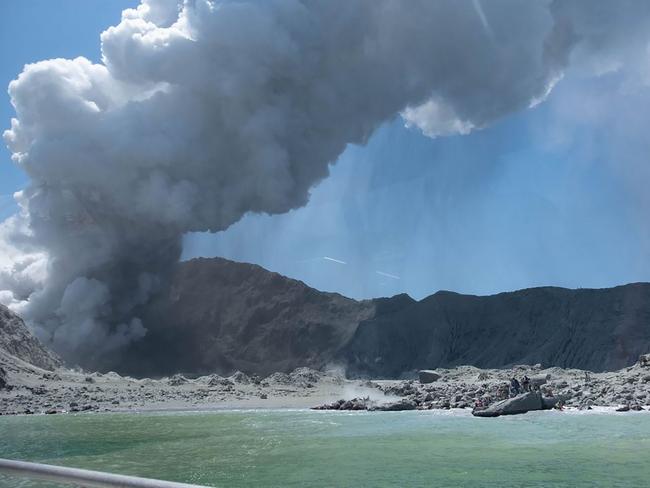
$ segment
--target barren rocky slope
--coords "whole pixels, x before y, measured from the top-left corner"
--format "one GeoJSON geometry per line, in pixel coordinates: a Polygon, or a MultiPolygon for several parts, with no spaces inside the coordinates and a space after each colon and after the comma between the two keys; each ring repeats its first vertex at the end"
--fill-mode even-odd
{"type": "Polygon", "coordinates": [[[418,302],[400,296],[378,301],[378,310],[373,318],[361,323],[341,355],[352,375],[395,377],[410,370],[469,364],[484,368],[496,368],[520,363],[585,369],[595,371],[612,371],[634,364],[639,355],[650,351],[650,284],[638,283],[606,289],[582,289],[574,290],[551,287],[534,288],[490,296],[473,296],[441,291],[418,302]]]}
{"type": "Polygon", "coordinates": [[[495,368],[524,363],[586,369],[594,371],[616,370],[634,364],[639,355],[650,351],[650,284],[640,283],[605,289],[534,288],[490,296],[471,296],[441,291],[418,302],[405,295],[359,302],[337,294],[320,292],[296,281],[256,266],[216,258],[191,260],[178,266],[171,288],[147,319],[148,334],[115,369],[131,374],[159,375],[177,372],[229,374],[236,369],[262,375],[304,366],[318,369],[330,364],[343,365],[351,376],[396,378],[413,370],[469,364],[484,368],[495,368]]]}
{"type": "MultiPolygon", "coordinates": [[[[534,364],[601,371],[613,371],[634,364],[639,355],[650,352],[650,284],[638,283],[607,289],[568,289],[549,287],[529,289],[489,296],[471,296],[441,291],[418,302],[406,295],[357,302],[338,294],[320,292],[300,282],[268,271],[258,266],[216,258],[191,260],[178,265],[168,290],[150,310],[145,319],[148,332],[145,338],[101,369],[139,376],[159,377],[180,372],[193,375],[218,373],[227,375],[236,370],[264,376],[277,371],[287,372],[299,367],[323,368],[327,366],[342,366],[350,377],[397,378],[421,369],[470,365],[485,368],[509,367],[515,364],[534,364]]],[[[4,307],[0,307],[0,353],[50,370],[60,363],[28,331],[21,320],[4,307]]]]}
{"type": "Polygon", "coordinates": [[[324,293],[309,287],[303,283],[268,271],[258,266],[215,258],[211,259],[196,259],[182,263],[178,266],[170,289],[153,308],[145,322],[149,330],[145,339],[135,346],[121,364],[115,365],[115,369],[138,375],[157,375],[181,372],[205,374],[215,372],[230,374],[234,369],[264,375],[279,371],[288,371],[304,366],[320,369],[330,362],[355,333],[356,324],[374,314],[373,302],[359,302],[334,293],[324,293]]]}
{"type": "Polygon", "coordinates": [[[13,358],[17,358],[23,361],[31,364],[43,369],[51,370],[61,365],[60,360],[37,340],[28,329],[21,318],[2,305],[0,305],[0,363],[5,362],[13,362],[13,358]]]}

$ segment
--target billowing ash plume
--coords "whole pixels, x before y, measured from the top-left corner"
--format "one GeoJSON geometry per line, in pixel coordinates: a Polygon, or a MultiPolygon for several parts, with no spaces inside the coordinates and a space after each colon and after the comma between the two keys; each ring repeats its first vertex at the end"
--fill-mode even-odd
{"type": "Polygon", "coordinates": [[[542,100],[562,74],[574,45],[586,51],[603,48],[598,21],[616,22],[621,3],[609,2],[608,12],[574,22],[584,11],[593,12],[593,2],[561,2],[557,5],[525,1],[393,0],[267,0],[261,1],[143,0],[139,8],[125,11],[121,23],[101,34],[103,62],[96,65],[84,58],[50,60],[28,65],[8,89],[17,114],[4,138],[16,162],[30,177],[30,185],[16,196],[23,211],[3,224],[1,248],[9,261],[0,279],[0,299],[24,315],[43,339],[68,358],[88,364],[147,333],[138,317],[179,257],[182,237],[187,231],[222,231],[249,212],[282,213],[307,204],[310,188],[328,175],[328,168],[349,143],[363,144],[379,125],[401,113],[407,123],[432,136],[466,132],[542,100]]]}

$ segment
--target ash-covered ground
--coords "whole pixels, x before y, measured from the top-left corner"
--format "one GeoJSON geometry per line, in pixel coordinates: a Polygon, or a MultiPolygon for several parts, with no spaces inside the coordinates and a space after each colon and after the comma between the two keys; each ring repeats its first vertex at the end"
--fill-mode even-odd
{"type": "Polygon", "coordinates": [[[0,414],[45,414],[116,411],[165,410],[197,410],[251,408],[311,408],[326,405],[331,408],[345,410],[391,410],[470,409],[480,400],[483,404],[493,402],[507,395],[510,378],[527,376],[548,378],[540,390],[547,395],[560,396],[567,408],[586,409],[597,407],[629,407],[634,410],[650,410],[650,366],[640,361],[633,366],[615,372],[591,373],[575,369],[547,368],[523,365],[508,369],[481,369],[470,366],[436,370],[441,377],[432,383],[422,384],[417,380],[348,380],[339,372],[322,372],[302,367],[288,374],[277,372],[263,379],[238,372],[228,377],[208,375],[190,379],[180,374],[160,379],[137,379],[112,373],[87,373],[60,368],[49,372],[13,357],[11,362],[0,361],[5,384],[0,390],[0,414]]]}

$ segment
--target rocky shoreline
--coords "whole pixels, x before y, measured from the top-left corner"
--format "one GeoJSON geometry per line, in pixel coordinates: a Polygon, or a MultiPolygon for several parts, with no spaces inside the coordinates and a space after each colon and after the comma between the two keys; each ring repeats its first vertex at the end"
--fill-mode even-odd
{"type": "Polygon", "coordinates": [[[392,411],[401,410],[472,409],[477,402],[487,406],[507,397],[510,377],[544,377],[547,381],[539,387],[541,396],[559,398],[567,408],[588,409],[596,407],[612,407],[621,410],[650,410],[650,362],[645,355],[633,366],[614,372],[592,373],[581,370],[522,365],[507,369],[481,369],[470,366],[436,370],[432,381],[424,384],[418,380],[349,380],[340,372],[323,372],[301,367],[289,374],[275,373],[265,378],[247,375],[239,371],[226,378],[215,374],[190,379],[180,374],[160,379],[139,379],[121,376],[116,373],[86,373],[63,368],[47,371],[22,361],[0,361],[0,414],[48,414],[117,411],[168,410],[200,410],[242,408],[308,408],[334,410],[392,411]]]}
{"type": "Polygon", "coordinates": [[[550,409],[557,406],[586,410],[596,407],[610,407],[620,411],[639,410],[650,410],[650,355],[643,355],[635,365],[615,372],[595,373],[576,369],[544,368],[539,365],[521,365],[508,369],[481,369],[469,366],[463,366],[451,369],[440,369],[424,374],[434,376],[423,381],[374,382],[385,394],[399,397],[398,401],[381,403],[368,398],[340,399],[335,402],[314,407],[323,410],[392,410],[473,409],[477,403],[486,406],[508,399],[510,378],[527,376],[537,379],[540,407],[528,410],[550,409]]]}

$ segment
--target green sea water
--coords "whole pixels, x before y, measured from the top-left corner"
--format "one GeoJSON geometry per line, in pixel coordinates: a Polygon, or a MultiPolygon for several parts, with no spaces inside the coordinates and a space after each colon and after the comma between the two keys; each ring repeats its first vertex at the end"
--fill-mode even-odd
{"type": "MultiPolygon", "coordinates": [[[[363,486],[510,487],[650,487],[650,413],[622,414],[573,414],[558,412],[544,412],[494,419],[480,419],[465,415],[436,412],[356,412],[286,411],[230,411],[203,413],[153,413],[0,417],[0,457],[33,461],[222,487],[359,487],[363,486]]],[[[25,488],[52,487],[56,485],[0,476],[0,486],[25,488]]]]}

